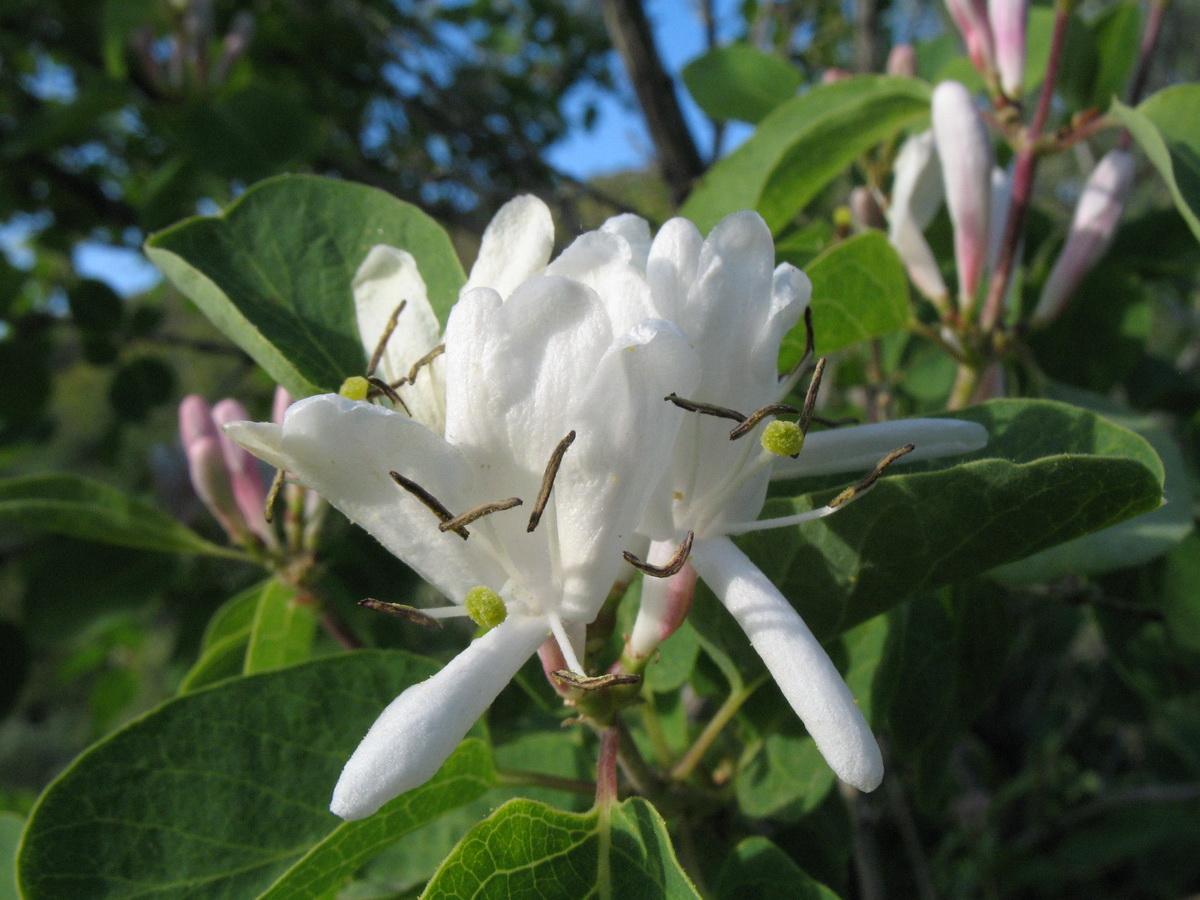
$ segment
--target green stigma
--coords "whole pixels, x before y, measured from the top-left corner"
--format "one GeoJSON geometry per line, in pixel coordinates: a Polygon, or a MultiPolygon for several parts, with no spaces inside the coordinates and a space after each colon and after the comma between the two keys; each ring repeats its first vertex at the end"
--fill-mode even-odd
{"type": "Polygon", "coordinates": [[[367,399],[370,389],[370,385],[366,378],[361,376],[352,376],[345,379],[339,390],[339,395],[347,399],[355,401],[362,401],[367,399]]]}
{"type": "Polygon", "coordinates": [[[760,440],[761,446],[771,453],[782,456],[793,456],[801,451],[805,437],[798,424],[791,422],[776,420],[768,424],[763,431],[760,440]]]}
{"type": "Polygon", "coordinates": [[[469,590],[464,599],[464,606],[468,615],[477,625],[489,629],[501,624],[506,618],[507,612],[504,602],[499,594],[485,586],[478,586],[469,590]]]}

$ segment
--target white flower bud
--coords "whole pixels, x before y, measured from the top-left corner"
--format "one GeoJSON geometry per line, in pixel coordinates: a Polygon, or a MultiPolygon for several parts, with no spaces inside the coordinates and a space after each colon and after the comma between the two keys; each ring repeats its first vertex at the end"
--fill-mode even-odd
{"type": "Polygon", "coordinates": [[[1017,100],[1021,97],[1026,53],[1026,40],[1028,17],[1028,0],[988,0],[988,15],[994,43],[995,63],[1001,86],[1007,97],[1017,100]]]}

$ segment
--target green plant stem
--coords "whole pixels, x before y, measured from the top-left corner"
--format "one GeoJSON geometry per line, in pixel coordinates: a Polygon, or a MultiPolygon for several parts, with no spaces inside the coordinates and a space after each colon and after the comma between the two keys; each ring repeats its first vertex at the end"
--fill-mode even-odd
{"type": "Polygon", "coordinates": [[[734,690],[716,712],[693,744],[670,772],[671,780],[682,781],[690,776],[709,748],[737,711],[751,695],[757,686],[755,685],[734,690]]]}
{"type": "Polygon", "coordinates": [[[979,387],[981,375],[981,370],[976,366],[963,360],[958,366],[955,381],[947,405],[948,410],[962,409],[968,405],[979,387]]]}
{"type": "Polygon", "coordinates": [[[644,701],[639,708],[642,716],[642,722],[654,748],[655,760],[661,768],[668,768],[672,762],[672,754],[665,735],[652,691],[644,690],[644,701]]]}
{"type": "Polygon", "coordinates": [[[497,769],[497,777],[500,784],[505,786],[520,787],[530,786],[547,788],[589,796],[595,795],[596,785],[593,781],[555,776],[539,772],[505,769],[497,769]]]}
{"type": "Polygon", "coordinates": [[[636,793],[652,800],[661,794],[659,777],[649,766],[641,755],[624,721],[620,716],[615,716],[612,727],[616,729],[620,738],[617,750],[617,760],[626,778],[636,793]]]}

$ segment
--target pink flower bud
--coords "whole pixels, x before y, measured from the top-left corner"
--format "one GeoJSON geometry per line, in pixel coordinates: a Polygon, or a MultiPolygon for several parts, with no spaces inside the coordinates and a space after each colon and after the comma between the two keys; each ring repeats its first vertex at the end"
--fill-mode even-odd
{"type": "Polygon", "coordinates": [[[840,68],[832,67],[824,70],[821,77],[821,84],[828,84],[846,80],[853,78],[853,73],[847,70],[840,68]]]}
{"type": "Polygon", "coordinates": [[[1025,65],[1028,15],[1028,0],[988,0],[988,15],[994,41],[995,63],[1001,86],[1006,96],[1015,100],[1020,99],[1025,65]]]}
{"type": "Polygon", "coordinates": [[[272,422],[282,425],[285,413],[288,408],[293,402],[293,398],[287,390],[281,386],[277,387],[273,398],[272,413],[272,422]]]}
{"type": "Polygon", "coordinates": [[[1103,256],[1111,241],[1133,185],[1134,161],[1130,152],[1115,148],[1105,155],[1092,171],[1077,204],[1065,244],[1045,284],[1031,320],[1036,324],[1048,322],[1059,315],[1081,280],[1103,256]]]}
{"type": "MultiPolygon", "coordinates": [[[[680,571],[667,578],[644,576],[639,610],[628,643],[628,651],[632,656],[643,659],[653,654],[660,644],[673,634],[682,624],[691,606],[698,576],[690,563],[686,563],[680,571]]],[[[651,545],[647,560],[651,565],[662,566],[674,556],[678,548],[675,542],[654,541],[651,545]]]]}
{"type": "Polygon", "coordinates": [[[987,12],[987,0],[946,0],[947,8],[963,36],[970,57],[976,69],[989,79],[995,69],[995,55],[993,38],[987,12]]]}
{"type": "Polygon", "coordinates": [[[537,651],[546,679],[549,683],[560,696],[566,696],[571,689],[559,682],[553,677],[552,672],[570,669],[556,639],[552,636],[542,644],[537,651]]]}
{"type": "MultiPolygon", "coordinates": [[[[248,527],[269,545],[275,545],[275,534],[266,521],[264,512],[266,496],[266,490],[258,463],[254,456],[228,439],[222,431],[220,435],[220,443],[231,478],[234,497],[248,527]]],[[[213,408],[213,420],[219,428],[230,422],[249,420],[249,415],[243,406],[234,399],[224,399],[213,408]]]]}
{"type": "Polygon", "coordinates": [[[912,44],[899,44],[893,46],[890,50],[886,65],[887,74],[898,77],[917,77],[917,60],[915,50],[912,44]]]}
{"type": "Polygon", "coordinates": [[[934,90],[932,108],[933,129],[943,172],[948,210],[954,229],[954,245],[959,280],[960,308],[964,312],[970,309],[987,263],[993,154],[984,123],[974,105],[969,91],[959,82],[944,81],[934,90]]]}
{"type": "Polygon", "coordinates": [[[241,542],[248,531],[234,496],[232,485],[220,443],[215,436],[201,435],[185,445],[191,481],[197,495],[214,516],[231,539],[241,542]]]}
{"type": "Polygon", "coordinates": [[[857,186],[851,190],[848,201],[848,205],[857,226],[861,228],[869,228],[882,229],[886,227],[886,221],[883,211],[870,189],[864,186],[857,186]]]}

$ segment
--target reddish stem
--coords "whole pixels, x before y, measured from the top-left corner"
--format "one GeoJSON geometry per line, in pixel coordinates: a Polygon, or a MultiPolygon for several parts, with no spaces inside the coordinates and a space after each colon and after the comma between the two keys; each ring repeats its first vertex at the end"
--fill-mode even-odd
{"type": "Polygon", "coordinates": [[[1032,192],[1038,153],[1038,145],[1049,113],[1069,20],[1069,6],[1060,2],[1057,7],[1054,29],[1046,73],[1033,119],[1026,134],[1015,163],[1011,200],[1000,250],[990,284],[981,319],[982,328],[986,332],[992,331],[1000,317],[1015,261],[1024,217],[1032,192]]]}
{"type": "Polygon", "coordinates": [[[1161,29],[1163,18],[1167,3],[1163,0],[1155,0],[1151,3],[1149,15],[1142,37],[1137,65],[1128,91],[1128,104],[1132,106],[1138,103],[1145,88],[1152,60],[1153,54],[1161,29]]]}
{"type": "Polygon", "coordinates": [[[596,796],[595,803],[598,808],[606,808],[618,802],[619,796],[617,765],[620,736],[619,730],[614,727],[607,727],[600,732],[600,749],[597,767],[596,796]]]}

